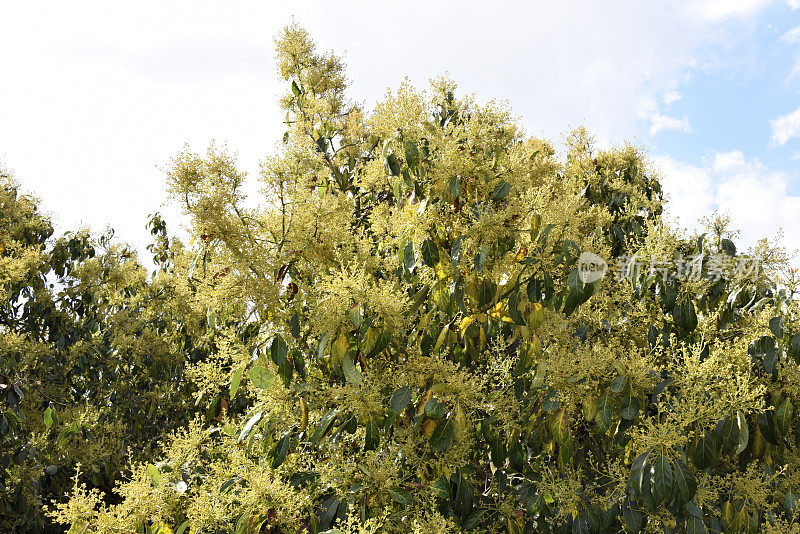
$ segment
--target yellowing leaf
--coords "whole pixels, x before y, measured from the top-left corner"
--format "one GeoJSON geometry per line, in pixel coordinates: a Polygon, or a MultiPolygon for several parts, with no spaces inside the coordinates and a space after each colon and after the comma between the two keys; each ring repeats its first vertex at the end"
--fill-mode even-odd
{"type": "Polygon", "coordinates": [[[301,416],[300,431],[304,431],[306,429],[308,422],[308,408],[307,404],[301,396],[300,401],[300,408],[301,416]]]}
{"type": "Polygon", "coordinates": [[[370,353],[376,342],[379,336],[379,332],[374,328],[371,325],[367,330],[364,336],[361,347],[361,351],[365,353],[370,353]]]}
{"type": "Polygon", "coordinates": [[[423,421],[421,426],[423,434],[428,438],[430,438],[437,425],[437,422],[426,417],[425,417],[423,421]]]}
{"type": "Polygon", "coordinates": [[[470,316],[466,316],[462,321],[459,327],[459,331],[462,337],[464,337],[466,329],[474,322],[474,318],[470,316]]]}
{"type": "Polygon", "coordinates": [[[343,361],[344,355],[349,347],[349,343],[346,335],[342,333],[332,345],[332,356],[334,365],[338,365],[343,361]]]}
{"type": "MultiPolygon", "coordinates": [[[[450,276],[450,270],[447,263],[442,259],[434,268],[435,272],[438,280],[442,281],[448,279],[450,276]]],[[[448,258],[448,256],[444,254],[444,258],[448,258]]]]}
{"type": "Polygon", "coordinates": [[[543,324],[544,320],[544,312],[543,308],[541,304],[537,302],[532,305],[529,320],[530,325],[534,330],[539,328],[543,324]]]}
{"type": "Polygon", "coordinates": [[[449,330],[448,326],[444,326],[438,337],[434,348],[434,352],[438,351],[440,348],[448,338],[449,330]]]}

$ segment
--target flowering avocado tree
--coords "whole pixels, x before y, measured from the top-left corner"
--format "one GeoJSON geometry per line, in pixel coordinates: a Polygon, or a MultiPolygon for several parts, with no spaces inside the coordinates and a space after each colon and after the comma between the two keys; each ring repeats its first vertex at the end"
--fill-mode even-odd
{"type": "Polygon", "coordinates": [[[161,461],[133,466],[131,480],[119,486],[118,505],[78,485],[71,500],[54,510],[54,517],[81,532],[376,532],[784,532],[796,526],[800,470],[796,417],[800,340],[793,278],[780,251],[763,242],[748,256],[738,253],[722,220],[711,220],[708,233],[685,241],[662,223],[660,183],[638,150],[630,146],[597,152],[581,129],[568,136],[563,163],[549,143],[525,135],[503,107],[456,98],[453,83],[439,79],[427,93],[404,84],[368,113],[347,100],[343,65],[336,56],[319,54],[303,29],[288,27],[277,43],[280,72],[289,89],[282,100],[288,128],[281,149],[262,163],[263,201],[258,209],[244,207],[241,188],[244,178],[231,157],[213,147],[205,157],[186,152],[175,158],[168,184],[192,218],[196,244],[193,268],[209,273],[195,300],[225,343],[188,373],[197,384],[196,403],[207,402],[213,423],[198,421],[167,440],[161,461]],[[249,336],[238,336],[230,315],[251,317],[249,336]]]}

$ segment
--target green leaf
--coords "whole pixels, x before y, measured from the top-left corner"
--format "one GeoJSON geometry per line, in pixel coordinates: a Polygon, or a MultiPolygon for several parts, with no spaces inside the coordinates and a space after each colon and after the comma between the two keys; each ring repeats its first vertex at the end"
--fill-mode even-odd
{"type": "Polygon", "coordinates": [[[698,506],[694,500],[691,500],[685,503],[684,508],[688,513],[689,515],[697,517],[703,517],[702,509],[698,506]]]}
{"type": "Polygon", "coordinates": [[[733,450],[738,444],[738,429],[736,424],[735,415],[728,414],[718,424],[715,430],[717,441],[720,446],[722,452],[727,452],[733,450]]]}
{"type": "Polygon", "coordinates": [[[412,272],[416,266],[417,260],[414,249],[413,242],[409,240],[404,247],[403,256],[403,267],[406,272],[412,272]]]}
{"type": "Polygon", "coordinates": [[[619,393],[623,391],[627,385],[627,381],[628,381],[627,377],[623,375],[624,376],[618,376],[612,381],[611,388],[612,392],[619,393]]]}
{"type": "Polygon", "coordinates": [[[773,411],[769,410],[768,412],[763,412],[758,415],[757,422],[761,431],[761,433],[765,440],[771,444],[776,445],[779,443],[778,434],[773,416],[773,411]]]}
{"type": "Polygon", "coordinates": [[[419,164],[419,151],[416,144],[409,140],[405,140],[404,145],[406,164],[412,169],[416,168],[419,164]]]}
{"type": "Polygon", "coordinates": [[[307,379],[306,378],[305,358],[302,352],[296,349],[292,351],[292,358],[294,365],[294,369],[303,380],[307,379]]]}
{"type": "Polygon", "coordinates": [[[543,246],[546,242],[550,232],[556,226],[553,224],[547,224],[539,236],[538,241],[543,246]]]}
{"type": "Polygon", "coordinates": [[[63,447],[66,442],[71,434],[69,427],[64,427],[58,436],[56,441],[59,448],[63,447]]]}
{"type": "Polygon", "coordinates": [[[736,246],[731,240],[727,239],[722,239],[720,245],[724,252],[730,257],[734,257],[736,254],[736,246]]]}
{"type": "Polygon", "coordinates": [[[425,239],[421,246],[421,250],[423,261],[427,267],[432,268],[439,263],[440,257],[438,247],[432,239],[425,239]]]}
{"type": "Polygon", "coordinates": [[[436,420],[444,418],[446,414],[446,406],[435,398],[431,398],[425,403],[423,410],[425,415],[431,419],[436,420]]]}
{"type": "Polygon", "coordinates": [[[385,350],[388,346],[391,339],[391,333],[388,329],[384,328],[380,333],[372,348],[366,356],[367,359],[371,358],[385,350]]]}
{"type": "Polygon", "coordinates": [[[790,490],[786,494],[783,501],[783,505],[786,512],[791,518],[796,519],[798,510],[798,496],[794,494],[794,492],[790,490]]]}
{"type": "Polygon", "coordinates": [[[796,362],[800,364],[800,334],[795,334],[791,340],[791,352],[796,362]]]}
{"type": "Polygon", "coordinates": [[[791,423],[794,416],[794,408],[790,398],[787,397],[779,406],[776,412],[776,420],[778,428],[780,431],[781,435],[786,436],[790,428],[791,423]]]}
{"type": "Polygon", "coordinates": [[[707,533],[704,522],[702,517],[698,517],[690,514],[686,519],[686,534],[703,534],[707,533]]]}
{"type": "Polygon", "coordinates": [[[713,432],[705,432],[698,440],[694,452],[693,459],[696,466],[700,469],[704,469],[712,465],[716,458],[717,451],[716,442],[716,438],[713,432]]]}
{"type": "Polygon", "coordinates": [[[509,183],[504,180],[497,184],[492,193],[492,199],[495,201],[499,201],[503,199],[509,193],[511,186],[509,183]]]}
{"type": "MultiPolygon", "coordinates": [[[[572,526],[572,534],[590,534],[589,526],[586,518],[579,514],[574,520],[572,526]]],[[[522,534],[521,528],[519,531],[522,534]]]]}
{"type": "Polygon", "coordinates": [[[50,428],[53,424],[54,423],[53,412],[52,408],[48,406],[44,413],[44,423],[47,428],[50,428]]]}
{"type": "Polygon", "coordinates": [[[450,179],[449,184],[449,188],[451,193],[457,198],[460,194],[460,179],[457,174],[450,179]]]}
{"type": "Polygon", "coordinates": [[[229,398],[232,399],[234,398],[237,392],[240,385],[241,379],[245,370],[244,365],[234,372],[231,381],[229,389],[229,398]]]}
{"type": "Polygon", "coordinates": [[[301,91],[297,83],[293,79],[291,86],[292,91],[295,97],[299,96],[301,93],[301,91]]]}
{"type": "Polygon", "coordinates": [[[241,442],[247,438],[261,419],[264,412],[258,411],[250,418],[243,428],[237,440],[239,442],[241,442]]]}
{"type": "Polygon", "coordinates": [[[315,430],[315,431],[311,439],[311,444],[317,444],[324,436],[330,428],[338,412],[337,408],[331,408],[321,419],[315,430]]]}
{"type": "Polygon", "coordinates": [[[770,375],[774,375],[777,370],[775,366],[779,358],[779,353],[774,347],[766,349],[763,358],[763,363],[765,371],[770,375]]]}
{"type": "Polygon", "coordinates": [[[285,460],[290,448],[291,440],[291,434],[287,434],[281,438],[276,445],[274,455],[270,466],[274,469],[278,468],[285,460]]]}
{"type": "Polygon", "coordinates": [[[637,398],[632,396],[628,396],[622,400],[620,412],[621,417],[627,420],[631,420],[635,419],[638,415],[640,408],[640,403],[637,398]]]}
{"type": "Polygon", "coordinates": [[[325,350],[329,339],[332,333],[329,331],[322,336],[319,342],[317,350],[317,359],[322,360],[324,356],[325,350]]]}
{"type": "Polygon", "coordinates": [[[455,241],[452,246],[451,251],[451,257],[452,265],[453,269],[456,269],[460,260],[460,256],[462,241],[463,239],[460,235],[455,241]]]}
{"type": "Polygon", "coordinates": [[[642,484],[645,477],[650,477],[650,466],[648,459],[649,451],[638,455],[632,463],[628,479],[629,485],[636,495],[641,495],[642,489],[642,484]]]}
{"type": "Polygon", "coordinates": [[[672,496],[674,481],[674,473],[671,465],[666,455],[661,454],[655,461],[653,465],[652,480],[652,491],[654,499],[660,503],[669,500],[672,496]]]}
{"type": "Polygon", "coordinates": [[[538,280],[536,278],[532,277],[528,282],[526,289],[526,291],[528,298],[531,303],[536,303],[541,299],[542,287],[542,283],[538,280]]]}
{"type": "Polygon", "coordinates": [[[191,526],[191,522],[190,520],[186,520],[181,524],[175,532],[175,534],[184,534],[185,531],[191,526]]]}
{"type": "Polygon", "coordinates": [[[623,519],[629,530],[634,533],[637,533],[641,531],[643,527],[644,521],[643,515],[640,510],[636,509],[631,506],[630,502],[626,502],[622,509],[622,513],[623,519]]]}
{"type": "Polygon", "coordinates": [[[380,443],[380,426],[374,418],[367,422],[365,433],[365,442],[364,451],[373,450],[377,449],[380,443]]]}
{"type": "Polygon", "coordinates": [[[288,351],[288,347],[284,339],[279,334],[273,339],[270,352],[272,361],[278,366],[285,362],[287,357],[288,351]]]}
{"type": "Polygon", "coordinates": [[[603,432],[607,430],[614,416],[614,408],[615,410],[614,402],[608,397],[603,396],[598,400],[598,410],[596,418],[596,421],[601,422],[603,432]]]}
{"type": "Polygon", "coordinates": [[[249,376],[252,383],[257,387],[261,389],[269,389],[274,385],[275,377],[271,371],[265,367],[261,366],[255,366],[250,370],[249,376]]]}
{"type": "Polygon", "coordinates": [[[497,286],[491,279],[485,278],[478,283],[478,306],[482,308],[487,306],[493,302],[497,289],[497,286]]]}
{"type": "Polygon", "coordinates": [[[695,330],[698,321],[693,303],[687,300],[682,303],[676,304],[673,312],[673,316],[675,323],[688,333],[690,333],[695,330]]]}
{"type": "Polygon", "coordinates": [[[527,324],[525,320],[520,313],[519,309],[520,303],[520,297],[519,290],[518,290],[511,294],[508,300],[508,312],[510,317],[516,325],[524,326],[527,324]]]}
{"type": "Polygon", "coordinates": [[[580,279],[579,271],[576,269],[572,269],[568,276],[568,285],[570,292],[577,294],[582,293],[583,289],[583,283],[580,279]]]}
{"type": "Polygon", "coordinates": [[[439,453],[443,452],[447,447],[454,436],[454,426],[451,420],[447,419],[439,423],[434,430],[431,436],[430,441],[431,448],[435,451],[439,453]]]}
{"type": "Polygon", "coordinates": [[[402,412],[411,401],[412,397],[412,389],[408,386],[403,386],[394,392],[391,398],[390,403],[391,410],[396,413],[402,412]]]}
{"type": "Polygon", "coordinates": [[[783,317],[779,316],[775,316],[777,317],[772,317],[769,321],[769,326],[770,330],[775,337],[779,339],[783,337],[783,317]]]}
{"type": "Polygon", "coordinates": [[[344,376],[347,382],[355,386],[361,386],[363,382],[360,370],[355,365],[351,356],[351,352],[347,351],[344,356],[342,366],[344,376]]]}
{"type": "Polygon", "coordinates": [[[405,506],[412,504],[414,500],[413,495],[410,491],[397,487],[393,489],[389,489],[389,494],[395,502],[405,506]]]}
{"type": "Polygon", "coordinates": [[[749,441],[749,431],[746,419],[744,413],[740,411],[737,411],[736,418],[736,422],[739,432],[738,441],[735,453],[737,456],[745,450],[749,441]]]}
{"type": "Polygon", "coordinates": [[[463,527],[466,530],[471,530],[475,528],[487,511],[486,509],[480,509],[473,512],[464,520],[463,527]]]}
{"type": "Polygon", "coordinates": [[[475,256],[474,262],[475,264],[476,272],[480,273],[484,268],[488,252],[488,246],[482,244],[479,248],[475,256]]]}
{"type": "Polygon", "coordinates": [[[294,367],[291,361],[287,360],[278,366],[278,374],[283,380],[283,385],[288,389],[292,384],[292,374],[294,371],[294,367]]]}
{"type": "Polygon", "coordinates": [[[675,467],[674,474],[675,489],[679,498],[681,503],[687,502],[693,498],[697,489],[697,482],[693,472],[683,461],[678,460],[675,467]]]}
{"type": "Polygon", "coordinates": [[[386,156],[386,167],[388,171],[391,176],[400,176],[401,170],[399,164],[395,155],[394,154],[390,154],[386,156]]]}

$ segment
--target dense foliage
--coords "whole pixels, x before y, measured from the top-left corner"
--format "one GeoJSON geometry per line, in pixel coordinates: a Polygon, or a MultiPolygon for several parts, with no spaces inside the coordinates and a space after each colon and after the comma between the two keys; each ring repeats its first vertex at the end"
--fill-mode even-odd
{"type": "Polygon", "coordinates": [[[763,242],[746,255],[738,252],[723,218],[709,218],[707,234],[685,238],[663,224],[661,185],[638,149],[628,146],[598,152],[582,129],[568,136],[562,161],[548,142],[524,135],[504,107],[456,98],[453,83],[438,79],[426,93],[405,84],[368,113],[346,99],[343,65],[335,55],[319,54],[303,29],[288,27],[277,43],[288,129],[280,152],[262,162],[263,201],[259,209],[245,207],[241,190],[244,178],[231,156],[212,147],[205,156],[182,152],[169,170],[169,187],[191,217],[195,239],[189,248],[169,239],[160,217],[152,220],[158,269],[151,277],[121,249],[77,233],[51,243],[49,223],[8,184],[2,206],[4,252],[0,280],[10,302],[2,312],[3,416],[3,496],[8,518],[19,527],[53,521],[76,532],[281,532],[799,532],[800,439],[794,407],[800,403],[800,337],[795,276],[781,250],[763,242]],[[606,259],[613,270],[591,283],[582,275],[580,257],[587,251],[606,259]],[[60,496],[68,473],[75,481],[69,499],[60,496]],[[644,264],[617,277],[615,266],[644,264]],[[56,500],[42,519],[42,501],[56,500]]]}

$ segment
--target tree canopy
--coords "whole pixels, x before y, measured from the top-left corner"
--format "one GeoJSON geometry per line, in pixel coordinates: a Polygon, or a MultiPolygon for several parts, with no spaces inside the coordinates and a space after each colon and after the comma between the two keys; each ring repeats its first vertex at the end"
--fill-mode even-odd
{"type": "Polygon", "coordinates": [[[280,148],[261,163],[262,201],[256,209],[244,204],[244,177],[231,154],[212,146],[205,155],[184,151],[171,161],[168,189],[191,217],[192,243],[171,239],[160,216],[151,218],[155,271],[149,274],[127,248],[84,232],[53,240],[50,222],[4,177],[0,213],[0,288],[7,298],[0,314],[2,385],[0,517],[10,529],[153,533],[596,532],[798,532],[800,484],[800,439],[794,407],[800,403],[797,278],[782,250],[764,240],[746,254],[738,251],[724,218],[709,215],[707,232],[687,237],[662,221],[663,195],[658,176],[640,150],[629,145],[599,151],[582,128],[567,135],[561,156],[550,142],[526,135],[505,106],[456,96],[455,83],[439,78],[425,92],[405,83],[368,111],[349,100],[343,61],[318,51],[304,29],[290,25],[276,42],[287,130],[280,148]]]}

